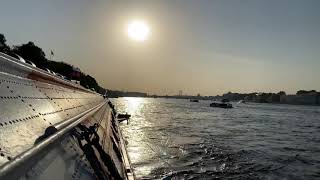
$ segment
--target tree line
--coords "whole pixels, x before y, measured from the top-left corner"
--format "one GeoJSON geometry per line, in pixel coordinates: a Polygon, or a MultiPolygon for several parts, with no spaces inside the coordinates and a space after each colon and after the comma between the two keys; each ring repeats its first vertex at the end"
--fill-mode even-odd
{"type": "Polygon", "coordinates": [[[105,94],[105,89],[99,86],[95,78],[91,76],[80,71],[77,72],[77,75],[75,75],[75,67],[62,61],[59,62],[50,60],[46,58],[46,55],[42,49],[36,45],[31,41],[27,43],[19,45],[15,45],[11,47],[7,45],[5,36],[2,34],[0,34],[0,52],[7,54],[14,57],[20,56],[26,60],[33,62],[36,66],[44,70],[48,69],[56,73],[63,75],[66,79],[71,80],[75,80],[80,81],[80,85],[86,88],[95,89],[98,93],[105,94]]]}

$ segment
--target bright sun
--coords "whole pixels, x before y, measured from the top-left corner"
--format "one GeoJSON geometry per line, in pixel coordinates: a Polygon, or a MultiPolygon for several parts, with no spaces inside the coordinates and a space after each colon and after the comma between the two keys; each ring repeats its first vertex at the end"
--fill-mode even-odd
{"type": "Polygon", "coordinates": [[[128,35],[132,40],[139,41],[141,42],[146,40],[149,37],[150,29],[149,27],[144,21],[136,20],[129,23],[127,31],[128,35]]]}

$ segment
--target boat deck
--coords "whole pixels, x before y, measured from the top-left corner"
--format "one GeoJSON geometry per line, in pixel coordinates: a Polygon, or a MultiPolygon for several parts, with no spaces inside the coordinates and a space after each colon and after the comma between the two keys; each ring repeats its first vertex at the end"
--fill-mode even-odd
{"type": "Polygon", "coordinates": [[[0,53],[0,113],[1,117],[0,122],[0,179],[120,179],[134,179],[134,174],[131,168],[129,159],[116,116],[105,98],[99,94],[95,93],[69,81],[60,78],[42,70],[23,63],[7,55],[0,53]]]}

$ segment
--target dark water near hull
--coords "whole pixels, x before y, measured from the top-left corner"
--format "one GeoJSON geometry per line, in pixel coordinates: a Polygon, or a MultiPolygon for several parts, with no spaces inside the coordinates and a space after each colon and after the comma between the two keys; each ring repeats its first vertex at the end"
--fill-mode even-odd
{"type": "Polygon", "coordinates": [[[320,179],[320,107],[308,106],[279,105],[265,104],[234,104],[235,108],[229,109],[209,108],[210,101],[201,101],[197,103],[193,103],[186,100],[139,98],[120,98],[111,100],[116,104],[118,111],[133,114],[129,125],[122,124],[124,135],[128,143],[128,151],[137,176],[142,179],[159,179],[163,178],[174,179],[320,179]]]}

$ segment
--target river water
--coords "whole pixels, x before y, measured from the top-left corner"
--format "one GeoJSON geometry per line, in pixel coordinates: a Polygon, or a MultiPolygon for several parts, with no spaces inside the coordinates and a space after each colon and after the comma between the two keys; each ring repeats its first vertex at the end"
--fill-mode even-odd
{"type": "Polygon", "coordinates": [[[195,103],[184,100],[155,98],[118,98],[113,100],[119,112],[127,112],[132,115],[128,126],[124,121],[121,125],[125,139],[128,143],[128,152],[137,177],[141,179],[320,179],[320,107],[312,106],[304,106],[249,103],[245,104],[233,104],[235,108],[227,109],[213,108],[209,107],[210,101],[202,101],[195,103]]]}

